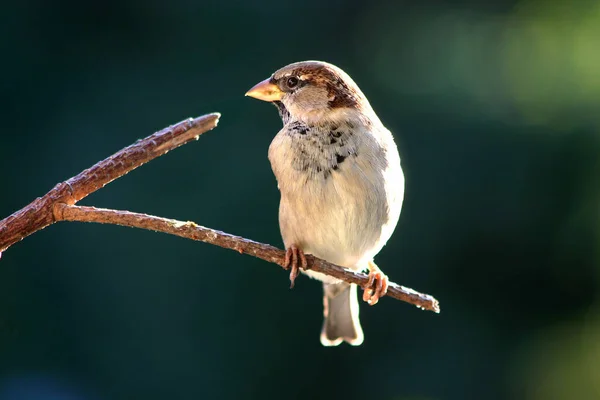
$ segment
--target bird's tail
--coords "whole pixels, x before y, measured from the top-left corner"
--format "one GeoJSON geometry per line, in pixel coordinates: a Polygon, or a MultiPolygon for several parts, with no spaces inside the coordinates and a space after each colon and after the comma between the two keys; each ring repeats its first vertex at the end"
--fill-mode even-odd
{"type": "Polygon", "coordinates": [[[327,346],[336,346],[345,341],[354,346],[362,344],[364,337],[359,318],[359,307],[357,297],[357,286],[354,284],[343,283],[335,284],[327,284],[323,283],[324,295],[324,322],[320,338],[322,345],[327,346]]]}

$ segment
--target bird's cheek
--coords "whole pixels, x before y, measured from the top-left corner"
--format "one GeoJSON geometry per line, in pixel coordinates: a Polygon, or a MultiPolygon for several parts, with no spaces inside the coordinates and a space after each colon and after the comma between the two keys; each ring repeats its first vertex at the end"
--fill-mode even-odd
{"type": "Polygon", "coordinates": [[[288,111],[293,115],[297,114],[297,113],[301,112],[301,106],[299,102],[294,99],[293,95],[289,94],[287,94],[282,98],[282,102],[288,111]]]}

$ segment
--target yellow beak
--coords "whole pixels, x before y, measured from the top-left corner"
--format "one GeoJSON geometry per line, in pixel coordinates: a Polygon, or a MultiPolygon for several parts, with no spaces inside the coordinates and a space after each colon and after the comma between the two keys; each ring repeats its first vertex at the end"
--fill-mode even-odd
{"type": "Polygon", "coordinates": [[[270,77],[251,88],[245,95],[264,101],[270,102],[277,101],[281,100],[283,93],[278,86],[270,82],[270,77]]]}

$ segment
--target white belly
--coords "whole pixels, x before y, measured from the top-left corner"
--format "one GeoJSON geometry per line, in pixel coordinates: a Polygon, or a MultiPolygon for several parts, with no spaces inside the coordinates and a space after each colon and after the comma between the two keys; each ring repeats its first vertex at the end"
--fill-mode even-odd
{"type": "MultiPolygon", "coordinates": [[[[279,220],[281,232],[286,248],[294,244],[305,252],[339,265],[358,271],[366,269],[368,263],[381,249],[391,235],[397,223],[403,198],[404,180],[398,160],[392,160],[386,169],[374,168],[372,161],[363,152],[362,157],[352,157],[347,160],[326,179],[318,178],[308,179],[300,173],[294,177],[295,184],[280,188],[281,196],[279,220]]],[[[308,275],[327,282],[335,282],[334,279],[315,272],[307,271],[308,275]]]]}

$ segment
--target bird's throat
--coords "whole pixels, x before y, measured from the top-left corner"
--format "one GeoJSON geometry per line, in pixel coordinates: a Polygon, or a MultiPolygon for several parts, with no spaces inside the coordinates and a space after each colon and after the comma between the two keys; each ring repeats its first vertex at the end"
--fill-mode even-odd
{"type": "Polygon", "coordinates": [[[281,101],[274,101],[273,103],[276,107],[282,120],[284,125],[288,123],[290,119],[290,114],[286,107],[285,106],[281,101]]]}

